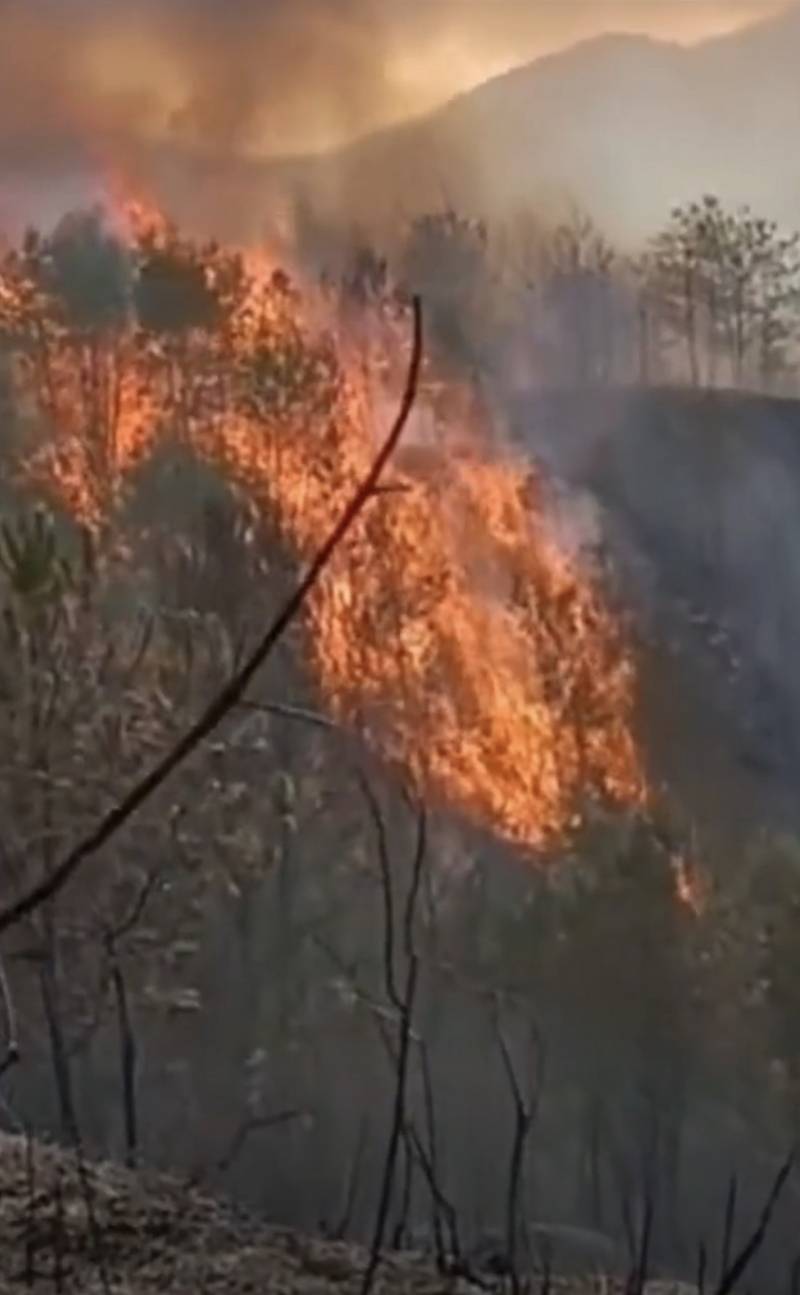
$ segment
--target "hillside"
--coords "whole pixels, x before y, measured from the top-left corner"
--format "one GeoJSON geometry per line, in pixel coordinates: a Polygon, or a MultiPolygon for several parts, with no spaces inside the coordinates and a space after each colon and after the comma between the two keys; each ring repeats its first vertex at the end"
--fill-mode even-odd
{"type": "MultiPolygon", "coordinates": [[[[560,518],[567,530],[589,524],[594,508],[640,642],[642,672],[633,671],[615,610],[580,561],[553,545],[545,482],[525,453],[510,465],[499,440],[480,453],[428,442],[430,424],[414,423],[373,508],[241,704],[189,760],[174,765],[210,696],[232,697],[230,675],[259,636],[375,452],[371,408],[351,368],[305,322],[285,276],[264,271],[232,298],[205,296],[236,267],[223,250],[168,245],[171,282],[195,327],[163,307],[164,264],[146,237],[135,242],[134,311],[93,339],[94,363],[127,379],[103,420],[81,370],[85,297],[61,233],[25,264],[8,259],[4,284],[15,333],[42,360],[7,394],[1,697],[6,751],[4,868],[22,895],[104,815],[160,759],[171,776],[54,900],[49,923],[19,921],[4,945],[6,1066],[0,1116],[4,1123],[212,1184],[282,1231],[236,1222],[178,1185],[105,1195],[102,1171],[90,1200],[31,1190],[20,1143],[5,1158],[13,1179],[4,1195],[12,1270],[33,1284],[31,1249],[45,1250],[45,1278],[58,1288],[66,1219],[80,1230],[70,1249],[98,1272],[106,1250],[122,1289],[278,1288],[357,1286],[390,1170],[395,1185],[386,1243],[474,1254],[492,1236],[495,1268],[521,1235],[602,1243],[602,1271],[624,1271],[637,1252],[633,1207],[656,1182],[661,1205],[648,1258],[653,1272],[695,1272],[699,1236],[715,1246],[732,1166],[741,1166],[741,1220],[756,1217],[781,1163],[795,1093],[780,1082],[800,1056],[794,891],[796,848],[773,853],[766,895],[724,848],[699,855],[720,883],[708,888],[670,820],[642,813],[641,745],[652,781],[667,780],[685,817],[738,841],[790,821],[797,705],[791,681],[796,650],[791,524],[797,498],[796,405],[658,390],[527,395],[511,412],[515,439],[565,481],[560,518]],[[65,271],[38,314],[25,306],[58,265],[65,271]],[[347,1237],[360,1251],[297,1242],[320,1234],[347,1237]]],[[[758,1292],[782,1292],[796,1245],[788,1217],[759,1261],[758,1292]]],[[[443,1289],[429,1264],[397,1260],[383,1289],[443,1289]]],[[[466,392],[444,388],[443,417],[462,427],[466,392]]],[[[76,228],[95,256],[110,252],[92,224],[76,228]]],[[[575,1271],[555,1246],[555,1269],[575,1271]]]]}
{"type": "Polygon", "coordinates": [[[800,569],[796,539],[800,505],[800,402],[722,392],[620,390],[586,395],[565,392],[519,400],[510,415],[514,440],[535,450],[559,476],[600,505],[603,536],[636,614],[643,643],[643,721],[654,769],[705,819],[734,830],[797,825],[795,793],[800,746],[800,688],[796,667],[800,636],[800,569]]]}
{"type": "MultiPolygon", "coordinates": [[[[146,1292],[193,1295],[200,1291],[248,1295],[345,1293],[360,1291],[367,1254],[353,1245],[303,1236],[286,1229],[272,1228],[175,1178],[144,1172],[137,1174],[110,1163],[88,1163],[53,1145],[26,1142],[22,1137],[0,1137],[0,1289],[118,1292],[122,1295],[142,1295],[146,1292]]],[[[387,1254],[378,1271],[374,1289],[389,1295],[457,1295],[503,1289],[503,1282],[486,1274],[442,1276],[420,1254],[387,1254]]],[[[586,1295],[601,1288],[591,1279],[553,1279],[547,1285],[551,1295],[586,1295]]],[[[679,1295],[690,1290],[672,1282],[647,1282],[643,1295],[679,1295]]],[[[623,1283],[602,1277],[602,1290],[609,1295],[623,1291],[623,1283]]],[[[544,1288],[535,1282],[531,1294],[544,1288]]]]}
{"type": "Polygon", "coordinates": [[[795,168],[787,164],[800,112],[800,92],[795,71],[800,45],[800,10],[793,6],[784,14],[733,34],[688,47],[631,35],[609,35],[591,39],[495,78],[422,119],[369,136],[330,156],[295,160],[263,169],[266,187],[302,191],[320,211],[355,213],[363,223],[448,202],[496,217],[520,204],[533,205],[540,212],[570,196],[586,207],[614,239],[634,239],[658,226],[672,205],[699,191],[716,191],[726,202],[751,202],[776,219],[796,224],[799,214],[795,168]],[[657,139],[659,167],[648,165],[657,139]],[[770,67],[769,86],[763,86],[761,69],[770,67]],[[757,97],[745,91],[756,81],[761,88],[757,97]]]}
{"type": "MultiPolygon", "coordinates": [[[[75,1157],[54,1146],[35,1144],[29,1150],[23,1138],[0,1138],[0,1289],[10,1290],[20,1283],[27,1289],[104,1290],[139,1292],[264,1292],[300,1291],[313,1295],[332,1290],[357,1290],[364,1256],[351,1246],[304,1239],[286,1230],[272,1229],[175,1179],[144,1173],[138,1176],[109,1163],[85,1165],[81,1173],[75,1157]]],[[[421,1262],[408,1258],[389,1262],[382,1284],[384,1290],[431,1292],[441,1288],[438,1278],[421,1262]]],[[[452,1292],[470,1289],[465,1282],[452,1281],[452,1292]]]]}

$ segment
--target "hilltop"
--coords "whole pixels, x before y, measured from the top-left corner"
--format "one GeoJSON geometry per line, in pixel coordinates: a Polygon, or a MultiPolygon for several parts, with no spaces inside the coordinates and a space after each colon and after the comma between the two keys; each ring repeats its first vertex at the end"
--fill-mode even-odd
{"type": "Polygon", "coordinates": [[[253,183],[304,194],[318,213],[344,211],[366,224],[448,203],[496,218],[522,204],[541,213],[572,198],[588,209],[613,239],[634,240],[658,227],[666,211],[699,189],[716,192],[727,203],[754,202],[768,215],[791,224],[798,221],[796,173],[784,159],[791,158],[800,109],[800,92],[795,71],[800,45],[800,11],[793,5],[785,13],[731,34],[689,47],[636,35],[610,34],[587,40],[493,78],[422,118],[371,134],[329,155],[297,158],[253,170],[253,183]],[[659,166],[649,165],[657,142],[659,166]],[[768,86],[763,80],[763,68],[769,67],[768,86]],[[746,91],[758,83],[758,96],[746,91]]]}

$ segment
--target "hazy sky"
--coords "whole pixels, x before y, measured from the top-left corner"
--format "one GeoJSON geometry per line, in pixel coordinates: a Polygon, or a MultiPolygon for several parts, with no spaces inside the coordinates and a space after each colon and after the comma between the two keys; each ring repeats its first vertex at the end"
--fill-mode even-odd
{"type": "Polygon", "coordinates": [[[398,18],[397,45],[387,61],[387,72],[401,99],[406,98],[410,109],[423,109],[496,73],[605,32],[634,32],[683,43],[691,43],[728,32],[786,8],[786,0],[398,0],[397,8],[406,15],[406,31],[398,18]]]}
{"type": "Polygon", "coordinates": [[[115,143],[135,146],[145,139],[166,138],[191,148],[262,153],[322,146],[429,108],[494,73],[603,31],[634,31],[690,42],[745,24],[784,7],[775,0],[247,0],[0,0],[0,163],[64,157],[75,145],[115,143]]]}

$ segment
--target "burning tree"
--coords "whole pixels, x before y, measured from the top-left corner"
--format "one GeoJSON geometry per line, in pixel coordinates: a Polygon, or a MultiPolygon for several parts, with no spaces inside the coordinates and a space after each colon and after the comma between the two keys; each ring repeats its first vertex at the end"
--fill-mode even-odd
{"type": "MultiPolygon", "coordinates": [[[[34,589],[36,634],[18,637],[38,674],[12,715],[24,726],[44,707],[47,722],[35,751],[22,741],[7,793],[23,809],[9,859],[27,859],[16,886],[48,898],[25,909],[34,945],[63,1131],[75,1140],[79,1121],[72,1079],[74,1056],[90,1048],[112,990],[116,1006],[128,1157],[138,1154],[133,1009],[189,1010],[203,995],[167,991],[152,951],[137,959],[139,903],[153,883],[134,866],[131,846],[112,850],[100,885],[59,898],[57,878],[72,875],[71,853],[57,865],[60,842],[109,788],[82,774],[96,764],[116,784],[150,751],[166,751],[155,771],[172,769],[176,727],[190,715],[201,686],[227,698],[224,663],[242,659],[235,626],[199,617],[190,552],[134,594],[140,556],[170,549],[132,503],[165,445],[213,469],[233,484],[242,525],[231,561],[260,547],[259,534],[300,562],[312,557],[322,531],[337,537],[338,502],[371,476],[374,447],[361,368],[349,366],[346,341],[313,319],[311,306],[284,272],[253,254],[193,245],[162,221],[139,226],[122,249],[102,232],[95,218],[68,223],[53,241],[30,237],[22,254],[10,255],[3,280],[5,338],[17,363],[17,399],[26,399],[37,424],[34,447],[18,465],[18,478],[45,485],[81,524],[92,560],[70,588],[34,589]],[[87,248],[96,244],[121,274],[83,317],[71,294],[87,248]],[[141,647],[122,643],[132,626],[107,619],[133,595],[150,607],[141,647]],[[161,600],[176,572],[190,595],[192,625],[184,631],[161,600]],[[65,745],[75,707],[86,716],[65,745]],[[69,994],[62,966],[72,965],[69,994]]],[[[447,453],[416,436],[383,494],[330,549],[307,604],[303,640],[327,713],[397,767],[418,797],[446,806],[526,847],[539,848],[572,828],[586,788],[619,803],[638,802],[643,790],[630,723],[632,677],[621,634],[595,583],[550,537],[531,474],[490,447],[479,424],[452,428],[439,421],[447,453]]],[[[230,816],[245,812],[241,779],[235,796],[204,794],[204,820],[220,847],[214,872],[189,880],[168,854],[186,852],[159,811],[141,821],[134,840],[149,840],[153,867],[177,895],[216,885],[230,853],[229,882],[238,904],[246,985],[255,987],[251,922],[244,915],[260,892],[247,861],[263,858],[263,831],[237,829],[230,816]]],[[[287,966],[294,957],[290,832],[279,827],[280,923],[276,938],[287,966]]],[[[193,902],[174,932],[158,917],[159,947],[197,952],[193,902]]],[[[278,820],[293,822],[296,794],[284,758],[278,820]]],[[[61,571],[52,531],[37,529],[33,551],[61,571]]],[[[229,709],[215,700],[189,734],[204,732],[229,709]]],[[[226,528],[226,513],[207,511],[210,551],[226,528]]],[[[9,533],[9,554],[27,571],[29,550],[9,533]]],[[[254,1050],[247,1030],[233,1050],[241,1066],[254,1050]]],[[[252,580],[273,576],[275,557],[252,569],[252,580]]],[[[443,400],[436,415],[446,420],[453,405],[443,400]]],[[[259,1001],[247,1020],[265,1019],[259,1001]]],[[[175,804],[196,784],[194,771],[175,804]]]]}
{"type": "MultiPolygon", "coordinates": [[[[540,846],[572,821],[587,787],[622,802],[639,799],[643,790],[630,725],[632,675],[622,636],[590,573],[558,550],[530,494],[528,469],[496,454],[481,427],[439,424],[440,443],[397,462],[390,495],[366,514],[335,558],[308,607],[308,645],[319,687],[333,713],[405,769],[421,792],[525,845],[540,846]]],[[[38,239],[8,263],[4,280],[7,337],[17,336],[24,390],[54,433],[25,467],[41,476],[91,523],[108,525],[131,466],[164,437],[176,437],[232,478],[301,561],[309,557],[320,533],[330,528],[338,502],[365,473],[373,450],[365,378],[287,276],[261,256],[192,245],[161,220],[146,222],[134,210],[130,245],[117,263],[131,265],[131,310],[98,308],[96,328],[71,327],[63,293],[65,258],[38,239]],[[106,397],[97,415],[97,366],[102,360],[106,397]]]]}
{"type": "MultiPolygon", "coordinates": [[[[509,907],[520,920],[498,930],[487,897],[487,864],[476,847],[473,897],[455,894],[465,839],[430,814],[431,844],[446,863],[424,870],[410,849],[414,912],[396,912],[398,814],[374,825],[378,868],[350,792],[351,766],[375,752],[415,801],[441,807],[495,839],[540,854],[574,836],[587,796],[638,810],[646,794],[633,732],[634,673],[622,626],[588,560],[557,545],[540,476],[502,449],[458,384],[426,366],[416,416],[385,480],[375,486],[373,413],[392,368],[363,365],[385,342],[405,350],[393,311],[381,313],[381,345],[355,355],[338,316],[264,253],[192,243],[157,215],[124,209],[116,242],[80,221],[8,258],[0,282],[6,342],[37,433],[16,464],[18,480],[43,486],[77,518],[92,543],[63,550],[39,524],[6,535],[7,677],[0,715],[13,754],[4,788],[7,820],[18,825],[16,889],[48,882],[99,813],[132,828],[102,836],[103,857],[40,907],[50,932],[26,916],[22,954],[37,968],[24,1013],[36,1001],[68,1133],[81,1072],[125,1099],[125,1154],[135,1158],[139,1128],[187,1153],[202,1121],[223,1167],[278,1110],[295,1141],[264,1189],[279,1201],[326,1138],[339,1154],[353,1130],[351,1073],[345,1106],[313,1084],[312,1056],[341,1066],[342,1037],[385,1091],[384,1053],[369,1051],[363,1037],[377,1026],[390,1060],[403,1052],[389,1166],[406,1177],[390,1221],[399,1237],[426,1191],[435,1201],[435,1224],[456,1230],[446,1174],[466,1139],[426,1090],[429,1047],[441,1065],[460,1049],[465,993],[441,988],[464,948],[497,983],[479,1017],[506,1046],[502,1002],[516,989],[522,1040],[540,1004],[508,982],[552,956],[553,1002],[575,1001],[589,1021],[601,1002],[634,1057],[641,1013],[624,1018],[605,997],[624,987],[630,963],[629,896],[648,916],[640,963],[661,1018],[679,1009],[686,967],[673,946],[690,916],[677,910],[669,867],[643,871],[644,847],[630,850],[628,873],[597,877],[570,903],[546,894],[547,921],[529,922],[549,882],[515,867],[509,907]],[[257,625],[272,618],[288,577],[310,560],[316,576],[280,660],[262,682],[242,672],[257,625]],[[68,287],[94,238],[122,285],[79,319],[68,287]],[[47,580],[23,598],[15,559],[46,558],[47,580]],[[415,980],[405,996],[385,973],[391,938],[415,980]],[[595,997],[584,973],[605,947],[618,955],[595,997]],[[324,1130],[309,1153],[298,1116],[309,1107],[324,1130]],[[102,1045],[109,1018],[120,1030],[112,1077],[102,1045]],[[341,500],[349,495],[363,506],[340,531],[341,500]],[[523,950],[509,971],[507,960],[510,933],[523,950]],[[188,1062],[214,1053],[207,1077],[188,1062]],[[336,539],[319,567],[321,535],[336,539]],[[47,377],[65,378],[51,401],[47,377]]],[[[536,1066],[518,1091],[513,1063],[508,1077],[517,1116],[508,1220],[515,1251],[523,1226],[518,1173],[538,1099],[536,1066]]],[[[344,1196],[348,1222],[364,1155],[371,1180],[381,1177],[368,1151],[383,1113],[364,1079],[364,1112],[344,1196]]],[[[684,1084],[685,1029],[658,1034],[655,1063],[676,1063],[675,1088],[684,1084]]],[[[659,1137],[669,1141],[683,1111],[659,1086],[659,1137]]],[[[319,1173],[319,1199],[332,1212],[341,1176],[339,1160],[319,1173]]],[[[570,1075],[568,1099],[596,1097],[580,1075],[570,1075]]],[[[387,289],[382,267],[364,268],[376,297],[387,289]]],[[[498,1198],[497,1180],[476,1186],[474,1198],[498,1198]]]]}

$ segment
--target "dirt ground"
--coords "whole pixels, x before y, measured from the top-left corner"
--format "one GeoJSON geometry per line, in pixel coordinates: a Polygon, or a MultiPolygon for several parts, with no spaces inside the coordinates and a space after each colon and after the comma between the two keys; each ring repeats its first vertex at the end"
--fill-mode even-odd
{"type": "MultiPolygon", "coordinates": [[[[360,1291],[367,1255],[346,1243],[304,1237],[268,1226],[172,1178],[101,1163],[85,1163],[75,1153],[20,1137],[0,1136],[0,1291],[101,1292],[105,1295],[141,1295],[156,1291],[173,1295],[276,1295],[294,1291],[307,1295],[346,1295],[360,1291]]],[[[392,1253],[382,1258],[373,1289],[376,1295],[434,1295],[435,1291],[457,1295],[504,1288],[499,1280],[440,1275],[424,1256],[392,1253]]],[[[552,1279],[551,1295],[618,1295],[624,1284],[609,1279],[577,1280],[552,1279]]],[[[647,1295],[681,1295],[690,1288],[648,1282],[647,1295]]],[[[541,1292],[542,1284],[534,1280],[530,1295],[541,1292]]]]}

